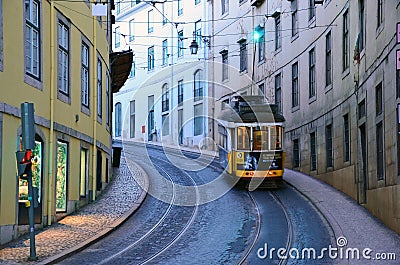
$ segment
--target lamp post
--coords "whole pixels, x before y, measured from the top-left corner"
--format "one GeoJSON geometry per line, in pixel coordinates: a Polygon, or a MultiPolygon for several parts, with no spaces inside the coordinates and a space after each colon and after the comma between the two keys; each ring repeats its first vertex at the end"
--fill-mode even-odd
{"type": "MultiPolygon", "coordinates": [[[[197,53],[199,46],[196,40],[196,38],[198,35],[197,36],[195,30],[193,33],[193,39],[189,47],[192,55],[198,54],[197,53]]],[[[210,47],[210,36],[202,36],[200,35],[202,41],[206,44],[207,44],[207,47],[210,47]]]]}

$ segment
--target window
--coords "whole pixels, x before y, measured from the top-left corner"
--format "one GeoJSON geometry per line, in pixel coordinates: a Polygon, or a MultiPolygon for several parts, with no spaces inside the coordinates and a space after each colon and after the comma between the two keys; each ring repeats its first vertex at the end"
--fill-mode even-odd
{"type": "Polygon", "coordinates": [[[377,28],[379,28],[383,23],[384,18],[383,3],[384,0],[377,0],[377,28]]]}
{"type": "Polygon", "coordinates": [[[250,150],[251,146],[250,138],[251,132],[251,128],[249,127],[242,126],[237,128],[237,149],[240,150],[250,150]]]}
{"type": "Polygon", "coordinates": [[[202,40],[201,25],[201,20],[197,20],[199,21],[195,22],[195,29],[194,29],[195,31],[196,41],[199,47],[200,48],[202,44],[202,40]]]}
{"type": "Polygon", "coordinates": [[[350,47],[349,38],[349,19],[348,10],[346,10],[346,11],[343,15],[343,42],[342,49],[343,59],[342,57],[343,65],[343,71],[347,70],[349,68],[350,58],[349,45],[350,47]]]}
{"type": "Polygon", "coordinates": [[[316,134],[317,133],[314,132],[310,133],[310,169],[311,171],[315,171],[317,168],[317,160],[316,143],[316,134]]]}
{"type": "Polygon", "coordinates": [[[80,161],[80,189],[79,187],[80,192],[80,196],[81,198],[85,198],[87,193],[88,175],[89,173],[88,157],[88,150],[83,148],[81,148],[80,161]]]}
{"type": "Polygon", "coordinates": [[[364,49],[365,45],[364,41],[365,39],[365,7],[364,0],[359,0],[359,29],[358,44],[359,52],[360,52],[364,49]]]}
{"type": "Polygon", "coordinates": [[[298,33],[298,5],[297,0],[293,0],[291,3],[291,7],[292,15],[291,13],[292,23],[292,37],[296,36],[298,33]]]}
{"type": "Polygon", "coordinates": [[[315,50],[314,48],[310,50],[309,55],[309,98],[312,98],[316,96],[316,77],[315,60],[316,56],[315,55],[315,50]]]}
{"type": "MultiPolygon", "coordinates": [[[[265,57],[265,43],[264,32],[263,32],[259,38],[257,42],[258,42],[258,61],[260,62],[264,61],[265,57]]],[[[264,28],[259,29],[263,31],[264,31],[264,29],[264,28]]]]}
{"type": "Polygon", "coordinates": [[[134,61],[132,61],[131,72],[130,70],[129,78],[132,78],[136,76],[136,62],[134,61]]]}
{"type": "Polygon", "coordinates": [[[309,0],[309,21],[311,21],[314,17],[315,19],[315,0],[309,0]]]}
{"type": "Polygon", "coordinates": [[[281,114],[283,112],[282,105],[282,99],[281,82],[281,74],[279,74],[275,76],[275,104],[277,104],[278,108],[278,110],[281,114]]]}
{"type": "Polygon", "coordinates": [[[182,105],[183,101],[183,80],[179,80],[178,83],[178,104],[181,105],[182,105]]]}
{"type": "Polygon", "coordinates": [[[58,25],[58,89],[63,95],[69,96],[69,39],[69,29],[66,24],[59,20],[58,25]]]}
{"type": "Polygon", "coordinates": [[[135,136],[135,100],[131,100],[133,101],[130,101],[130,138],[134,138],[135,136]]]}
{"type": "Polygon", "coordinates": [[[178,32],[178,57],[182,57],[184,53],[184,49],[183,36],[183,30],[182,30],[178,32]]]}
{"type": "Polygon", "coordinates": [[[89,75],[89,48],[87,44],[82,42],[81,51],[81,104],[86,107],[89,108],[89,82],[90,84],[89,75]]]}
{"type": "Polygon", "coordinates": [[[162,115],[162,134],[163,136],[168,135],[169,135],[169,114],[164,114],[166,115],[162,115]]]}
{"type": "Polygon", "coordinates": [[[199,104],[194,106],[194,136],[201,135],[203,132],[203,104],[199,104]]]}
{"type": "Polygon", "coordinates": [[[164,112],[169,110],[169,96],[168,85],[166,84],[164,84],[162,88],[162,111],[164,112]]]}
{"type": "Polygon", "coordinates": [[[296,168],[300,167],[300,154],[299,139],[295,139],[294,141],[293,139],[293,167],[296,168]]]}
{"type": "Polygon", "coordinates": [[[333,167],[333,139],[332,124],[326,126],[325,139],[326,137],[326,167],[333,167]]]}
{"type": "Polygon", "coordinates": [[[350,132],[349,115],[347,114],[343,116],[344,132],[343,142],[344,150],[344,162],[350,161],[350,132]]]}
{"type": "Polygon", "coordinates": [[[229,70],[228,65],[229,67],[228,62],[229,64],[228,59],[228,52],[229,51],[225,50],[221,52],[222,60],[222,81],[227,80],[228,78],[228,68],[229,70]]]}
{"type": "Polygon", "coordinates": [[[119,102],[115,104],[115,137],[119,137],[121,136],[122,126],[122,106],[120,102],[119,102]]]}
{"type": "Polygon", "coordinates": [[[162,24],[164,25],[167,24],[168,21],[166,11],[166,7],[165,7],[166,5],[164,1],[162,4],[162,18],[163,16],[162,20],[162,24]]]}
{"type": "Polygon", "coordinates": [[[296,61],[296,63],[292,65],[292,108],[299,106],[299,100],[298,75],[298,64],[296,61]]]}
{"type": "Polygon", "coordinates": [[[180,0],[177,0],[178,12],[178,16],[183,14],[183,3],[182,2],[184,1],[180,0]]]}
{"type": "Polygon", "coordinates": [[[133,19],[129,21],[129,41],[132,41],[130,42],[134,41],[135,37],[135,20],[133,19]]]}
{"type": "Polygon", "coordinates": [[[221,0],[221,14],[223,15],[227,13],[228,11],[229,13],[229,0],[221,0]]]}
{"type": "Polygon", "coordinates": [[[383,100],[382,87],[382,83],[379,83],[376,87],[376,93],[375,97],[376,103],[376,114],[377,116],[381,114],[382,114],[383,110],[383,100]]]}
{"type": "Polygon", "coordinates": [[[366,116],[366,112],[365,99],[363,99],[358,105],[358,118],[360,119],[366,116]]]}
{"type": "Polygon", "coordinates": [[[116,27],[115,30],[115,48],[119,48],[120,46],[120,27],[116,27]]]}
{"type": "Polygon", "coordinates": [[[109,126],[110,122],[110,89],[110,75],[108,70],[107,69],[106,78],[106,125],[109,126]]]}
{"type": "Polygon", "coordinates": [[[41,30],[40,19],[41,13],[39,0],[25,0],[25,34],[24,38],[25,46],[24,53],[25,51],[25,73],[30,76],[40,81],[41,53],[41,30]]]}
{"type": "Polygon", "coordinates": [[[396,73],[396,97],[399,98],[400,98],[400,70],[397,70],[396,73]]]}
{"type": "Polygon", "coordinates": [[[98,59],[97,66],[97,113],[98,117],[102,118],[102,63],[100,59],[98,59]]]}
{"type": "Polygon", "coordinates": [[[148,118],[147,122],[148,126],[148,140],[151,141],[152,141],[154,130],[155,132],[154,115],[154,95],[150,95],[152,96],[148,96],[148,118]]]}
{"type": "Polygon", "coordinates": [[[195,0],[195,5],[199,4],[201,1],[199,0],[195,0]]]}
{"type": "Polygon", "coordinates": [[[115,6],[116,10],[116,13],[117,15],[120,14],[121,9],[120,8],[120,1],[117,1],[115,5],[117,6],[115,6]]]}
{"type": "Polygon", "coordinates": [[[201,70],[197,70],[194,75],[194,100],[196,101],[202,99],[203,95],[203,87],[202,76],[202,72],[201,70]]]}
{"type": "Polygon", "coordinates": [[[153,31],[153,10],[149,10],[148,13],[148,33],[152,33],[153,31]]]}
{"type": "Polygon", "coordinates": [[[259,84],[258,86],[260,96],[261,95],[265,96],[265,87],[263,82],[262,84],[259,84]]]}
{"type": "Polygon", "coordinates": [[[397,107],[397,168],[398,172],[397,176],[400,176],[400,104],[398,104],[397,107]]]}
{"type": "Polygon", "coordinates": [[[277,50],[281,48],[282,43],[281,26],[281,19],[280,15],[275,18],[275,50],[277,50]]]}
{"type": "Polygon", "coordinates": [[[153,70],[154,68],[154,46],[152,46],[148,48],[148,71],[153,70]]]}
{"type": "Polygon", "coordinates": [[[68,192],[68,185],[69,163],[69,152],[68,143],[59,141],[57,141],[57,151],[56,149],[57,157],[57,162],[56,160],[58,170],[57,169],[55,186],[56,197],[55,204],[56,208],[56,212],[67,212],[68,192]]]}
{"type": "Polygon", "coordinates": [[[246,40],[243,40],[239,42],[240,48],[240,72],[243,72],[247,70],[247,45],[246,40]]]}
{"type": "Polygon", "coordinates": [[[326,71],[325,76],[326,86],[328,86],[332,84],[332,67],[331,48],[331,33],[330,30],[326,36],[326,54],[325,59],[326,71]]]}
{"type": "Polygon", "coordinates": [[[382,122],[379,122],[376,126],[376,154],[377,178],[379,180],[383,180],[384,178],[384,149],[383,151],[384,145],[384,139],[383,126],[382,122]]]}
{"type": "Polygon", "coordinates": [[[140,0],[131,0],[131,7],[132,7],[140,3],[142,1],[140,0]]]}
{"type": "Polygon", "coordinates": [[[168,41],[166,38],[162,43],[162,63],[165,67],[168,63],[168,41]]]}

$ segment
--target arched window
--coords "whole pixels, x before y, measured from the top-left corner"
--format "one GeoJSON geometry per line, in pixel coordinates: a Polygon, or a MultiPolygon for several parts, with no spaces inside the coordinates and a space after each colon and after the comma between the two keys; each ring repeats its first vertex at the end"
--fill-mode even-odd
{"type": "Polygon", "coordinates": [[[202,99],[203,95],[203,87],[202,76],[202,72],[201,70],[197,70],[194,74],[194,100],[196,101],[202,99]]]}
{"type": "Polygon", "coordinates": [[[115,104],[115,137],[119,137],[121,136],[122,124],[122,118],[121,107],[122,107],[120,102],[119,102],[115,104]]]}
{"type": "Polygon", "coordinates": [[[162,87],[162,111],[164,112],[169,110],[169,97],[168,84],[164,84],[162,87]]]}

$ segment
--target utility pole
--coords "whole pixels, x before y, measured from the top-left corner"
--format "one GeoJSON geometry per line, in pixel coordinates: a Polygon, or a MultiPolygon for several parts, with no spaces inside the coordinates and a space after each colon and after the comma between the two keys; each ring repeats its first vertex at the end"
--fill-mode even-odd
{"type": "Polygon", "coordinates": [[[30,255],[28,259],[30,261],[35,261],[38,259],[36,255],[35,242],[34,217],[34,208],[38,207],[37,195],[33,191],[32,169],[31,168],[32,164],[31,160],[32,156],[32,151],[35,147],[34,113],[34,107],[33,103],[28,103],[26,102],[21,104],[22,135],[22,145],[23,151],[17,151],[16,155],[17,161],[18,176],[28,181],[28,200],[25,204],[26,207],[28,207],[29,222],[30,242],[30,255]]]}

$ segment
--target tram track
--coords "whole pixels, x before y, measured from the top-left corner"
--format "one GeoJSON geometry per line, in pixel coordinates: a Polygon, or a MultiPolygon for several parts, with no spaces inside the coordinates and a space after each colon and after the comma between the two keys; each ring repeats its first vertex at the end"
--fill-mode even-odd
{"type": "MultiPolygon", "coordinates": [[[[294,240],[294,226],[289,212],[287,208],[281,200],[278,194],[274,191],[270,191],[270,193],[275,200],[280,206],[282,209],[285,216],[287,226],[288,230],[286,245],[285,250],[286,248],[286,253],[289,253],[289,250],[292,248],[294,240]]],[[[289,259],[287,258],[279,258],[279,265],[285,265],[287,264],[289,259]]]]}
{"type": "MultiPolygon", "coordinates": [[[[244,254],[236,264],[247,264],[246,260],[253,251],[255,251],[254,247],[259,239],[261,228],[261,216],[260,209],[254,196],[253,196],[251,190],[246,193],[249,197],[253,205],[256,212],[256,222],[255,233],[249,245],[244,254]]],[[[286,242],[286,252],[287,254],[293,244],[294,236],[294,227],[290,217],[290,214],[287,208],[281,200],[278,194],[274,191],[267,191],[273,198],[282,210],[285,216],[288,232],[286,242]]],[[[188,158],[195,159],[197,163],[205,165],[212,168],[217,171],[223,173],[223,169],[219,166],[211,165],[219,162],[215,161],[208,163],[204,162],[198,159],[197,153],[190,152],[186,151],[181,151],[182,155],[177,152],[169,153],[175,156],[187,159],[188,158]]],[[[278,264],[281,265],[287,265],[289,258],[280,258],[278,264]]]]}
{"type": "MultiPolygon", "coordinates": [[[[156,224],[152,227],[143,235],[139,239],[128,245],[124,248],[118,252],[101,261],[101,262],[97,264],[110,264],[113,260],[122,256],[123,254],[136,247],[149,238],[155,235],[157,236],[158,231],[156,230],[163,225],[170,215],[173,215],[174,205],[176,201],[178,195],[176,192],[176,186],[177,184],[172,175],[167,172],[164,168],[159,165],[153,163],[153,166],[156,167],[159,172],[163,172],[164,174],[172,184],[172,196],[171,201],[168,202],[168,206],[166,210],[156,224]]],[[[181,230],[174,236],[170,242],[166,244],[154,254],[151,255],[140,261],[138,264],[144,264],[151,261],[155,259],[169,249],[174,246],[174,245],[190,227],[197,215],[198,211],[198,204],[196,203],[192,212],[189,218],[186,222],[181,230]]],[[[193,186],[196,187],[196,181],[188,174],[182,170],[180,170],[190,181],[193,186]]],[[[152,157],[152,159],[158,160],[164,163],[169,163],[166,160],[159,158],[152,157]]],[[[198,200],[199,196],[198,189],[196,188],[196,199],[198,200]]],[[[130,153],[125,151],[128,155],[130,153]]]]}

